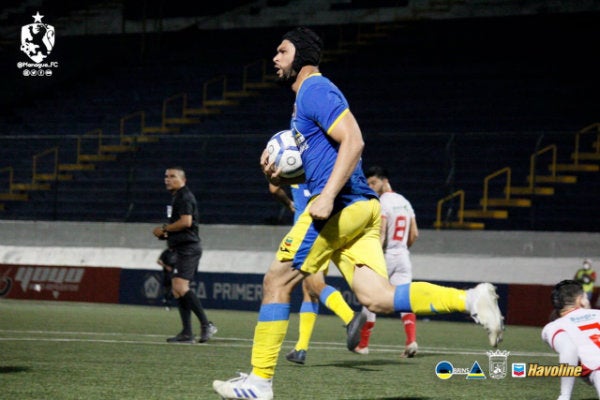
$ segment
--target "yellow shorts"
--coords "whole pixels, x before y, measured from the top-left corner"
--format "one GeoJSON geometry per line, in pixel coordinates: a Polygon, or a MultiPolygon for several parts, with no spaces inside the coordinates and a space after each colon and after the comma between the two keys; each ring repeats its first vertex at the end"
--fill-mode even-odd
{"type": "Polygon", "coordinates": [[[291,229],[281,242],[276,256],[279,261],[293,261],[293,267],[308,273],[313,273],[326,269],[331,261],[336,265],[348,283],[352,285],[355,265],[365,265],[387,279],[387,270],[380,239],[381,210],[379,201],[375,199],[357,201],[334,213],[327,221],[313,221],[308,212],[312,199],[291,229]]]}

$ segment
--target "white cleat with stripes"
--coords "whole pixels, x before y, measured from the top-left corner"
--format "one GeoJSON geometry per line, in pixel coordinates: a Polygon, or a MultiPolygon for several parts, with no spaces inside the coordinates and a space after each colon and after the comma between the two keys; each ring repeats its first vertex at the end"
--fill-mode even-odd
{"type": "Polygon", "coordinates": [[[273,392],[271,386],[259,387],[251,382],[248,374],[240,373],[239,377],[224,381],[217,380],[213,381],[213,388],[218,395],[224,400],[252,399],[253,400],[273,400],[273,392]]]}

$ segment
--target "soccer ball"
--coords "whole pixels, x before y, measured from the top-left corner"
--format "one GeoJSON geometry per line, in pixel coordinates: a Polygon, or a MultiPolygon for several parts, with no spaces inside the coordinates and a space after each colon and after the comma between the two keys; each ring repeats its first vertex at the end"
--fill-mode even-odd
{"type": "Polygon", "coordinates": [[[284,178],[294,178],[302,175],[304,171],[299,149],[293,134],[291,130],[283,130],[273,135],[267,143],[267,149],[269,156],[269,162],[273,162],[276,169],[281,168],[280,176],[284,178]]]}

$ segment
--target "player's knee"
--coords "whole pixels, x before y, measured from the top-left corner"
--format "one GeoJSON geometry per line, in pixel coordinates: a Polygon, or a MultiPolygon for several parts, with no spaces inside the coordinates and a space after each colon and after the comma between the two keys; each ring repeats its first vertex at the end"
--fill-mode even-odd
{"type": "Polygon", "coordinates": [[[302,276],[299,271],[289,269],[285,270],[274,268],[268,270],[263,279],[263,297],[284,295],[290,293],[298,283],[302,280],[302,276]]]}
{"type": "Polygon", "coordinates": [[[384,279],[377,275],[371,274],[370,279],[359,280],[355,277],[353,285],[353,290],[357,297],[360,303],[373,313],[386,314],[394,312],[393,307],[394,289],[385,278],[384,279]]]}
{"type": "Polygon", "coordinates": [[[323,282],[317,282],[305,280],[304,282],[306,283],[306,288],[311,297],[316,297],[318,298],[323,290],[326,286],[327,285],[323,282]]]}
{"type": "Polygon", "coordinates": [[[355,293],[359,302],[366,308],[371,312],[376,313],[387,313],[389,312],[382,301],[377,296],[373,296],[368,294],[363,294],[355,293]]]}
{"type": "Polygon", "coordinates": [[[389,307],[383,303],[379,302],[374,302],[365,307],[371,312],[377,314],[386,314],[390,313],[389,307]]]}
{"type": "Polygon", "coordinates": [[[177,277],[172,279],[171,283],[172,287],[172,290],[176,296],[181,296],[185,294],[189,289],[189,281],[185,280],[186,279],[178,278],[177,277]]]}
{"type": "Polygon", "coordinates": [[[276,290],[278,285],[278,280],[274,274],[268,272],[264,275],[263,280],[263,296],[267,296],[276,290]]]}

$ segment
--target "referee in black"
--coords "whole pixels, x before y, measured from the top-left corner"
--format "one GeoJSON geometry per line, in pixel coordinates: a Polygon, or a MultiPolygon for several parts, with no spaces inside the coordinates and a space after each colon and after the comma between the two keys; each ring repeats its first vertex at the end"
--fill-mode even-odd
{"type": "Polygon", "coordinates": [[[166,168],[164,180],[166,188],[172,195],[172,203],[167,208],[167,216],[170,223],[154,228],[153,233],[158,239],[167,241],[168,246],[175,254],[173,269],[172,288],[173,294],[177,301],[183,328],[181,332],[175,336],[166,340],[171,343],[195,343],[191,322],[191,312],[195,314],[200,321],[201,329],[200,343],[207,342],[218,329],[208,319],[197,296],[190,290],[189,283],[195,276],[202,253],[198,228],[199,213],[195,197],[191,191],[186,185],[186,176],[183,168],[179,167],[166,168]]]}

